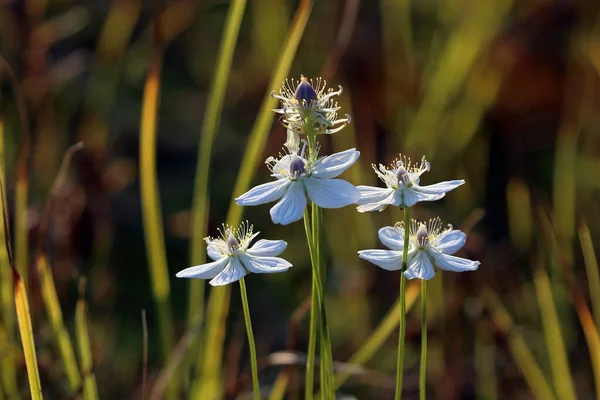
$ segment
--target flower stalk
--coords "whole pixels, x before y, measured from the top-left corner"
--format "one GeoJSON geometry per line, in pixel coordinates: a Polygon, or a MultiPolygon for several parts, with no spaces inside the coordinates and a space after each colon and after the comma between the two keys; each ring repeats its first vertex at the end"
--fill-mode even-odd
{"type": "Polygon", "coordinates": [[[245,279],[242,277],[239,281],[241,298],[243,309],[248,341],[250,357],[253,391],[253,400],[260,400],[260,389],[258,377],[258,372],[256,350],[255,342],[253,334],[246,288],[245,279]]]}
{"type": "Polygon", "coordinates": [[[399,338],[396,373],[396,379],[395,400],[399,400],[402,394],[403,380],[403,372],[405,348],[406,322],[406,279],[404,272],[407,268],[408,258],[409,236],[409,227],[410,215],[408,207],[404,207],[404,237],[402,261],[401,273],[400,290],[401,317],[399,331],[399,338]]]}
{"type": "Polygon", "coordinates": [[[426,400],[426,374],[427,352],[427,314],[426,305],[427,301],[426,286],[427,280],[421,280],[421,345],[420,368],[419,393],[419,400],[426,400]]]}

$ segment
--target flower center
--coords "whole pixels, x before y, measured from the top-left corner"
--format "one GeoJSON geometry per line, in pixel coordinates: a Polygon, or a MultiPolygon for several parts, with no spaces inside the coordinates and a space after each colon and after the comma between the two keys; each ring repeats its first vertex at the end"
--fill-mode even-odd
{"type": "Polygon", "coordinates": [[[313,101],[317,101],[318,97],[316,92],[305,77],[301,76],[301,81],[298,85],[294,94],[296,99],[300,104],[305,103],[309,106],[313,101]]]}
{"type": "Polygon", "coordinates": [[[229,236],[227,242],[228,250],[230,254],[234,254],[239,247],[240,247],[240,243],[232,233],[229,233],[229,236]]]}
{"type": "Polygon", "coordinates": [[[306,166],[303,160],[299,157],[295,155],[292,155],[289,169],[290,175],[292,179],[297,179],[306,172],[306,166]]]}
{"type": "Polygon", "coordinates": [[[429,241],[427,228],[426,228],[425,224],[421,224],[416,234],[416,238],[419,245],[419,246],[424,247],[427,245],[429,241]]]}
{"type": "Polygon", "coordinates": [[[410,181],[410,177],[406,169],[401,165],[402,166],[399,166],[396,172],[396,176],[399,184],[401,181],[406,186],[411,186],[412,184],[410,181]]]}

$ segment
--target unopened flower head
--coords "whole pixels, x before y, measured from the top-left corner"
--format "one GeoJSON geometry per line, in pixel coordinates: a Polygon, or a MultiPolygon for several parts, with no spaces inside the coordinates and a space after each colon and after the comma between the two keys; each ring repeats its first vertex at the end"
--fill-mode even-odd
{"type": "MultiPolygon", "coordinates": [[[[407,268],[403,274],[409,279],[417,278],[425,280],[431,279],[435,276],[434,266],[447,271],[460,272],[477,270],[480,263],[451,255],[462,248],[466,241],[466,234],[453,228],[450,224],[445,230],[440,219],[436,218],[427,222],[411,221],[409,228],[409,246],[407,256],[407,268]]],[[[393,226],[385,227],[379,230],[379,239],[390,250],[364,250],[358,252],[360,257],[386,270],[400,270],[402,266],[402,260],[404,252],[404,224],[400,222],[393,226]]]]}
{"type": "Polygon", "coordinates": [[[431,168],[429,162],[423,157],[420,162],[413,164],[409,158],[401,156],[388,167],[382,164],[372,166],[377,176],[385,183],[386,188],[366,186],[357,186],[360,193],[357,210],[361,212],[372,211],[381,211],[390,205],[401,207],[410,207],[420,201],[433,201],[441,199],[448,192],[463,184],[464,180],[447,181],[427,186],[420,186],[420,177],[431,168]]]}
{"type": "Polygon", "coordinates": [[[208,237],[204,239],[207,246],[207,255],[215,261],[185,269],[177,273],[176,277],[207,279],[211,279],[210,284],[214,286],[225,285],[237,281],[250,272],[257,273],[273,273],[286,271],[292,266],[289,262],[277,256],[286,249],[287,243],[281,240],[260,240],[251,246],[251,242],[260,232],[253,233],[253,226],[246,222],[235,228],[225,225],[219,230],[220,236],[216,238],[208,237]]]}
{"type": "Polygon", "coordinates": [[[311,134],[330,134],[340,131],[350,122],[350,116],[346,114],[344,118],[338,118],[337,113],[340,108],[334,98],[342,93],[342,86],[337,91],[327,87],[327,82],[321,78],[309,80],[302,75],[299,81],[287,80],[283,83],[279,93],[273,92],[271,96],[281,101],[281,108],[273,110],[277,113],[282,114],[281,121],[288,130],[288,135],[311,134]]]}
{"type": "Polygon", "coordinates": [[[269,157],[266,162],[276,180],[254,187],[236,199],[237,204],[243,206],[258,205],[276,201],[276,205],[271,208],[270,213],[274,223],[285,225],[302,219],[307,203],[307,198],[320,207],[325,208],[338,208],[357,203],[359,196],[358,190],[349,182],[339,179],[334,179],[353,164],[358,158],[360,154],[356,149],[351,149],[325,157],[318,158],[316,154],[309,157],[306,154],[306,143],[299,151],[289,146],[287,152],[277,158],[269,157]]]}

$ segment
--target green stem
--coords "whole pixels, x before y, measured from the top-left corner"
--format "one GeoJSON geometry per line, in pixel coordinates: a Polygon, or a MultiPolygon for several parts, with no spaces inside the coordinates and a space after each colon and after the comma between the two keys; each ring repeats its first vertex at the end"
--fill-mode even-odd
{"type": "Polygon", "coordinates": [[[318,319],[318,311],[315,306],[318,302],[317,290],[315,280],[312,280],[311,299],[310,321],[309,334],[309,341],[308,345],[306,366],[305,383],[305,400],[313,400],[314,373],[314,368],[316,348],[318,319]]]}
{"type": "Polygon", "coordinates": [[[427,316],[426,305],[427,301],[426,288],[426,280],[421,280],[421,319],[422,317],[421,326],[421,347],[420,370],[420,391],[419,389],[420,396],[420,400],[426,400],[426,373],[427,351],[427,316]]]}
{"type": "Polygon", "coordinates": [[[245,283],[245,279],[241,278],[239,282],[245,322],[248,340],[250,356],[253,390],[253,396],[254,400],[260,400],[260,389],[258,377],[256,350],[252,327],[249,308],[245,283]]]}
{"type": "Polygon", "coordinates": [[[406,280],[404,273],[407,267],[407,257],[409,241],[409,211],[406,206],[404,209],[404,249],[403,253],[401,274],[400,289],[401,314],[399,334],[398,354],[397,359],[396,381],[395,400],[399,400],[402,394],[404,358],[406,327],[406,280]]]}

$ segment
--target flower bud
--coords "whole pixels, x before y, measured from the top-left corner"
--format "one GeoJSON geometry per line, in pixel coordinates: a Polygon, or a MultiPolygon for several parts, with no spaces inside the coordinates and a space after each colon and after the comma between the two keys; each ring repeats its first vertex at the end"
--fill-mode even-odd
{"type": "Polygon", "coordinates": [[[420,224],[420,226],[416,234],[416,238],[418,243],[420,246],[424,246],[428,244],[428,232],[426,227],[425,224],[420,224]]]}
{"type": "Polygon", "coordinates": [[[289,169],[290,175],[292,179],[296,179],[303,174],[305,174],[306,170],[306,166],[303,160],[299,157],[295,155],[292,155],[289,169]]]}
{"type": "Polygon", "coordinates": [[[297,87],[294,95],[296,99],[299,103],[305,103],[309,106],[313,101],[317,101],[318,97],[316,92],[306,78],[303,75],[300,82],[297,87]]]}
{"type": "Polygon", "coordinates": [[[239,248],[240,244],[239,242],[234,235],[230,232],[229,235],[227,243],[229,253],[233,254],[239,248]]]}
{"type": "Polygon", "coordinates": [[[399,166],[396,172],[398,183],[402,182],[406,185],[410,185],[410,178],[408,173],[405,168],[401,165],[402,166],[399,166]]]}

